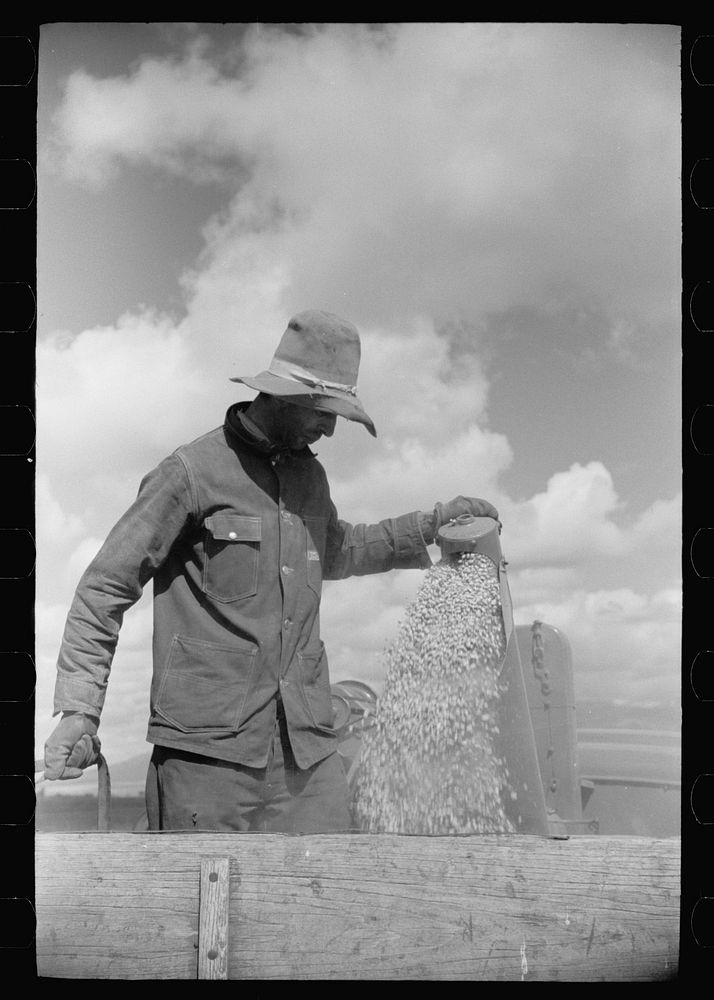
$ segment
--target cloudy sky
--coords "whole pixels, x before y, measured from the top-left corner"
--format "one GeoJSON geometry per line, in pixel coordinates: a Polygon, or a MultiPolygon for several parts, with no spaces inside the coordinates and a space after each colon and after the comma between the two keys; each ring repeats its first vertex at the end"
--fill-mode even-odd
{"type": "MultiPolygon", "coordinates": [[[[544,621],[564,631],[572,646],[577,698],[671,707],[675,725],[680,715],[680,29],[670,25],[434,23],[361,25],[115,24],[46,24],[40,37],[37,416],[37,742],[50,732],[55,663],[68,606],[79,577],[112,525],[134,499],[142,475],[176,447],[221,423],[228,404],[254,395],[228,380],[265,369],[291,314],[313,306],[342,314],[360,327],[363,349],[358,393],[379,431],[375,441],[361,425],[340,421],[336,435],[317,446],[343,519],[372,522],[461,494],[486,497],[499,507],[516,622],[544,621]]],[[[356,676],[380,688],[383,652],[423,578],[418,570],[325,585],[322,620],[334,680],[356,676]]],[[[101,728],[105,750],[115,762],[143,751],[150,675],[151,589],[125,619],[101,728]]]]}

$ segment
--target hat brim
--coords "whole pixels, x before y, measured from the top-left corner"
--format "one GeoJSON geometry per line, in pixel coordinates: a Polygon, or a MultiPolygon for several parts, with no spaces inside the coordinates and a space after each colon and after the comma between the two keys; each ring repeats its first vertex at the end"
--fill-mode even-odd
{"type": "Polygon", "coordinates": [[[362,423],[373,437],[377,436],[374,424],[356,396],[336,390],[314,386],[308,386],[304,383],[289,380],[265,371],[253,377],[232,377],[230,381],[242,383],[259,392],[282,397],[301,397],[305,401],[310,400],[311,405],[321,408],[352,421],[362,423]]]}

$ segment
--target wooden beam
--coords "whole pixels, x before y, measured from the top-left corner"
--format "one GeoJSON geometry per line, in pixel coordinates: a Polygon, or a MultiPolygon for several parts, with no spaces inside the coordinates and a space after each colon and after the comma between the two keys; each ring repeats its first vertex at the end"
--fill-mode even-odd
{"type": "Polygon", "coordinates": [[[201,860],[200,869],[198,953],[198,979],[228,979],[229,880],[229,857],[219,857],[201,860]]]}
{"type": "Polygon", "coordinates": [[[226,922],[225,901],[230,918],[225,975],[235,980],[312,980],[653,981],[674,980],[678,967],[680,868],[680,839],[574,835],[568,841],[532,836],[421,837],[359,834],[342,835],[86,833],[36,835],[37,966],[40,977],[88,979],[196,979],[198,953],[223,971],[222,960],[206,958],[226,922]],[[201,872],[205,860],[228,862],[233,893],[227,894],[227,878],[209,879],[214,867],[201,872]]]}

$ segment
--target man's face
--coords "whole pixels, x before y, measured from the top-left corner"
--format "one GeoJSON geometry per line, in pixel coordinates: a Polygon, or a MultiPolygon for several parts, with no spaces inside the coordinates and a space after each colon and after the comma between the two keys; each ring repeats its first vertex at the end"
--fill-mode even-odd
{"type": "Polygon", "coordinates": [[[282,436],[285,443],[293,450],[298,450],[313,444],[323,436],[330,437],[334,432],[337,418],[336,414],[312,406],[308,407],[285,402],[282,408],[282,436]]]}

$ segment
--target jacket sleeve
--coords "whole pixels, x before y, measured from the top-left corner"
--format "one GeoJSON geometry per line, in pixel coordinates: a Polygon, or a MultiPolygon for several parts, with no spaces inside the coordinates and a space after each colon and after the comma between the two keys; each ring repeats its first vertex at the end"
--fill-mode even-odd
{"type": "Polygon", "coordinates": [[[385,572],[393,569],[428,568],[433,564],[426,547],[434,535],[430,531],[428,516],[416,511],[368,525],[364,524],[352,525],[338,518],[335,506],[331,503],[331,513],[328,524],[326,552],[323,574],[324,579],[340,579],[352,576],[385,572]]]}
{"type": "Polygon", "coordinates": [[[166,558],[172,546],[190,523],[193,508],[191,487],[185,467],[177,456],[170,456],[144,478],[134,503],[112,529],[102,547],[81,578],[68,615],[58,660],[53,714],[68,710],[79,711],[98,717],[103,706],[108,678],[125,612],[139,600],[145,586],[166,558]]]}

